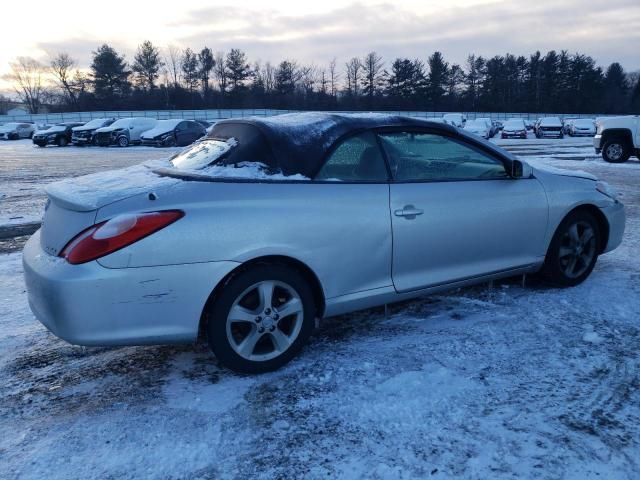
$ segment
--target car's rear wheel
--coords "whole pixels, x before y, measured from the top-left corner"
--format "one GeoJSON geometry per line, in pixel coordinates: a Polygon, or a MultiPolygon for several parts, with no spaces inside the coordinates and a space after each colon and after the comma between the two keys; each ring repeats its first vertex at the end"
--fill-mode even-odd
{"type": "Polygon", "coordinates": [[[556,231],[553,238],[546,256],[543,271],[544,276],[554,284],[566,287],[578,285],[584,281],[592,271],[597,261],[601,235],[598,223],[592,214],[586,211],[576,211],[565,218],[556,231]]]}
{"type": "Polygon", "coordinates": [[[275,370],[290,361],[301,349],[313,331],[315,312],[313,293],[302,275],[295,270],[285,266],[264,264],[253,267],[231,278],[206,312],[208,341],[211,349],[222,364],[235,371],[243,373],[260,373],[275,370]]]}
{"type": "Polygon", "coordinates": [[[602,149],[602,156],[605,161],[611,163],[622,163],[627,161],[630,155],[629,149],[626,141],[619,139],[613,139],[605,142],[605,143],[602,149]]]}
{"type": "Polygon", "coordinates": [[[118,146],[121,147],[126,147],[129,145],[129,141],[128,137],[127,137],[123,135],[123,136],[118,137],[117,142],[118,146]]]}

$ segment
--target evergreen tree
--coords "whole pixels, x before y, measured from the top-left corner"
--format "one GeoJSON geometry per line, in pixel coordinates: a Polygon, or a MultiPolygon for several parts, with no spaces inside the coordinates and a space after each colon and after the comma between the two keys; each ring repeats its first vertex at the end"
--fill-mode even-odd
{"type": "Polygon", "coordinates": [[[209,48],[205,46],[198,55],[199,67],[199,76],[202,86],[203,93],[205,100],[208,95],[210,86],[209,82],[212,70],[215,66],[215,60],[212,52],[209,48]]]}
{"type": "Polygon", "coordinates": [[[132,69],[135,74],[135,80],[137,85],[142,88],[150,90],[155,87],[155,82],[158,78],[160,69],[164,66],[164,62],[162,62],[159,49],[154,46],[151,42],[147,40],[142,43],[138,48],[134,58],[132,69]]]}
{"type": "Polygon", "coordinates": [[[228,76],[232,92],[237,92],[239,89],[244,87],[244,83],[251,75],[251,69],[246,60],[246,56],[244,52],[238,49],[231,49],[226,58],[226,67],[228,71],[228,76]]]}
{"type": "Polygon", "coordinates": [[[640,75],[639,75],[634,89],[631,96],[631,113],[636,114],[640,114],[640,75]]]}
{"type": "Polygon", "coordinates": [[[444,61],[444,58],[441,52],[437,51],[427,59],[429,71],[427,78],[426,97],[433,109],[437,111],[443,109],[444,99],[448,83],[449,67],[448,63],[444,61]]]}
{"type": "Polygon", "coordinates": [[[199,81],[199,67],[197,55],[188,47],[183,53],[181,61],[181,68],[183,76],[183,80],[190,93],[193,93],[196,88],[199,81]]]}
{"type": "Polygon", "coordinates": [[[629,88],[625,73],[623,68],[619,63],[614,62],[607,68],[604,79],[605,92],[604,101],[605,113],[624,113],[628,106],[627,96],[629,88]]]}
{"type": "Polygon", "coordinates": [[[107,108],[111,108],[115,106],[129,93],[131,86],[129,79],[131,72],[127,67],[124,57],[118,54],[115,49],[105,43],[93,52],[93,59],[90,67],[91,71],[91,78],[96,99],[100,105],[107,108]]]}

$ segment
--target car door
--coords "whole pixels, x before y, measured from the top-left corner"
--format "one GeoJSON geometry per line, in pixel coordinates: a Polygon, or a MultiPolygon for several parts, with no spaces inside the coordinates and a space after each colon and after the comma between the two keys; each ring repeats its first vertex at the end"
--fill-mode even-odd
{"type": "Polygon", "coordinates": [[[176,145],[181,146],[185,146],[191,143],[190,139],[188,126],[188,122],[182,121],[175,127],[176,145]]]}
{"type": "Polygon", "coordinates": [[[544,238],[547,226],[548,210],[546,195],[542,186],[535,178],[514,179],[509,176],[501,160],[490,153],[460,138],[434,132],[418,131],[390,131],[380,133],[379,137],[387,156],[394,178],[390,186],[390,207],[393,231],[393,255],[392,276],[396,291],[408,291],[478,277],[540,262],[544,255],[544,238]]]}

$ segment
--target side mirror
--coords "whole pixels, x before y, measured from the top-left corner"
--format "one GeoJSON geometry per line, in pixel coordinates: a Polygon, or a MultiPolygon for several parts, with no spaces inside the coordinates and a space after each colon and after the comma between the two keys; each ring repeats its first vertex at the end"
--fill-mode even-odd
{"type": "Polygon", "coordinates": [[[531,166],[524,162],[520,160],[514,160],[512,163],[512,169],[511,176],[516,179],[521,178],[530,178],[533,172],[531,166]]]}

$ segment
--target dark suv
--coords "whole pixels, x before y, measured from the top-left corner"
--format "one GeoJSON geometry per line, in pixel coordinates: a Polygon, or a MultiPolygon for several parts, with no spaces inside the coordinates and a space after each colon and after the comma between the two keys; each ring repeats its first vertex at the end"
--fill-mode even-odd
{"type": "Polygon", "coordinates": [[[32,138],[34,144],[38,145],[40,147],[44,147],[48,145],[55,145],[63,147],[68,145],[71,141],[72,132],[72,128],[82,125],[84,123],[72,122],[66,122],[53,125],[45,130],[39,130],[35,132],[32,138]]]}
{"type": "Polygon", "coordinates": [[[115,118],[97,118],[99,119],[94,119],[83,125],[75,127],[72,130],[71,140],[73,144],[78,146],[89,145],[96,145],[95,133],[97,129],[111,125],[115,120],[115,118]]]}

